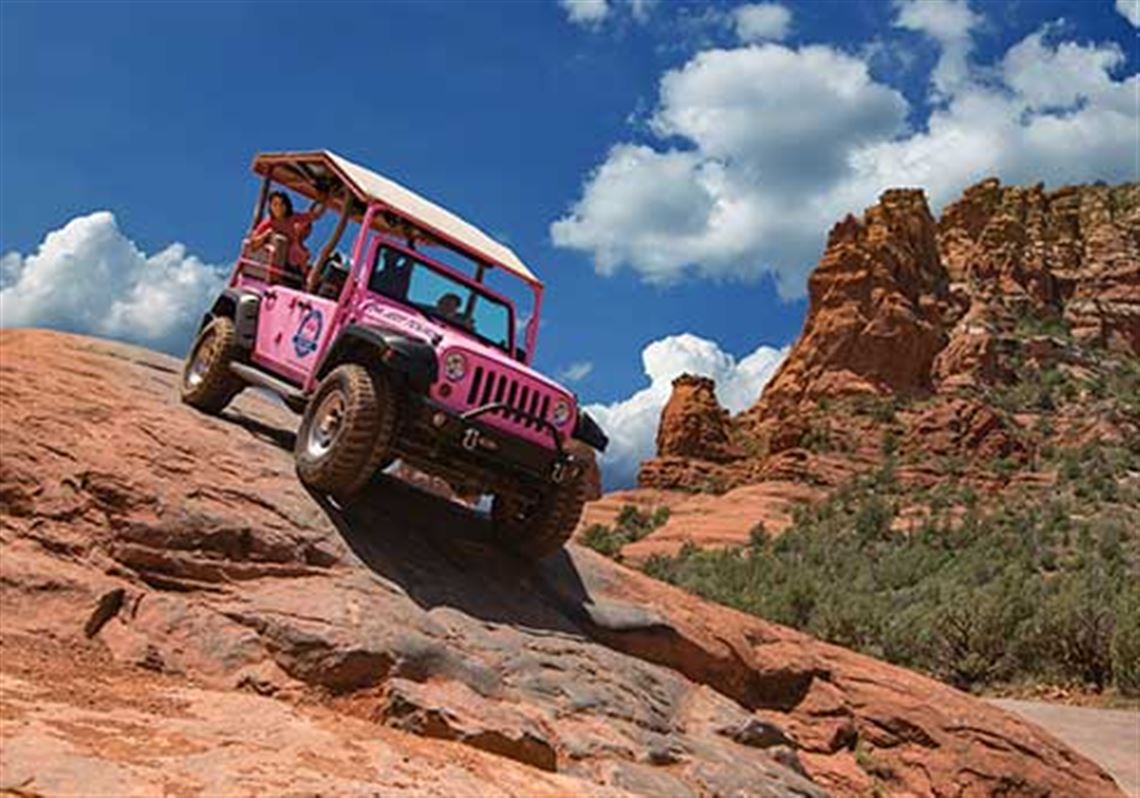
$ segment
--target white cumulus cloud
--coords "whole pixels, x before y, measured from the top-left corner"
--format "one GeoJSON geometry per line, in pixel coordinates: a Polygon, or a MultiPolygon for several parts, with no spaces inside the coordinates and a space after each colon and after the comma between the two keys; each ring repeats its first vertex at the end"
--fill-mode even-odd
{"type": "Polygon", "coordinates": [[[584,379],[593,371],[594,366],[592,362],[584,361],[582,362],[576,362],[571,364],[559,372],[559,379],[566,382],[578,382],[584,379]]]}
{"type": "Polygon", "coordinates": [[[788,8],[777,3],[754,3],[740,6],[732,11],[732,22],[737,38],[744,42],[758,42],[768,40],[782,40],[786,38],[790,30],[792,14],[788,8]]]}
{"type": "Polygon", "coordinates": [[[600,31],[604,25],[614,20],[627,18],[640,25],[647,24],[660,0],[559,0],[559,4],[567,16],[569,22],[594,31],[600,31]],[[624,13],[619,15],[619,11],[624,13]]]}
{"type": "Polygon", "coordinates": [[[559,4],[567,15],[567,19],[572,23],[586,27],[597,27],[604,21],[611,11],[608,0],[559,0],[559,4]]]}
{"type": "Polygon", "coordinates": [[[659,0],[627,0],[630,14],[635,21],[643,24],[648,22],[653,11],[659,0]]]}
{"type": "Polygon", "coordinates": [[[150,256],[144,253],[120,231],[112,212],[101,211],[72,219],[61,228],[47,234],[35,254],[6,253],[0,261],[0,326],[37,326],[115,338],[181,355],[189,344],[201,315],[225,282],[225,272],[188,254],[184,245],[175,243],[150,256]]]}
{"type": "Polygon", "coordinates": [[[983,18],[971,10],[966,0],[900,0],[896,4],[898,11],[895,26],[923,33],[937,41],[941,48],[941,56],[931,77],[933,84],[940,93],[949,94],[966,81],[969,74],[969,57],[973,47],[972,33],[983,22],[983,18]]]}
{"type": "Polygon", "coordinates": [[[784,295],[797,296],[833,211],[818,208],[822,195],[838,181],[853,174],[851,163],[860,148],[889,139],[904,126],[907,104],[901,93],[873,81],[863,60],[826,47],[813,46],[796,49],[772,44],[702,52],[681,68],[667,72],[661,80],[659,102],[650,126],[661,139],[680,138],[692,143],[688,148],[671,148],[619,143],[587,179],[581,198],[550,229],[555,244],[592,253],[597,272],[608,275],[624,265],[636,269],[649,283],[668,284],[691,272],[710,278],[754,278],[765,273],[774,275],[784,295]]]}
{"type": "Polygon", "coordinates": [[[751,406],[788,351],[763,345],[739,361],[711,341],[686,333],[657,340],[646,346],[642,354],[643,368],[650,385],[625,398],[610,404],[590,404],[585,409],[605,430],[611,441],[600,461],[607,490],[634,485],[639,464],[656,453],[656,435],[662,410],[671,395],[673,379],[685,372],[714,378],[720,403],[735,414],[751,406]]]}
{"type": "Polygon", "coordinates": [[[689,277],[749,280],[771,275],[784,297],[802,296],[806,274],[819,257],[827,229],[844,215],[870,205],[884,189],[894,186],[922,186],[937,209],[971,183],[994,174],[1009,183],[1045,181],[1049,183],[1136,179],[1140,117],[1136,102],[1140,76],[1118,74],[1126,62],[1118,45],[1060,41],[1061,26],[1048,25],[1019,41],[993,63],[973,63],[973,35],[986,22],[963,0],[898,2],[895,25],[928,37],[941,51],[930,79],[930,110],[921,124],[907,123],[910,106],[899,90],[872,77],[865,58],[824,46],[789,47],[774,43],[704,51],[663,75],[649,126],[650,142],[619,141],[586,177],[580,196],[550,229],[554,244],[588,253],[601,275],[630,267],[650,283],[667,284],[689,277]]]}
{"type": "Polygon", "coordinates": [[[1115,5],[1116,11],[1123,16],[1135,27],[1140,28],[1140,0],[1116,0],[1115,5]]]}

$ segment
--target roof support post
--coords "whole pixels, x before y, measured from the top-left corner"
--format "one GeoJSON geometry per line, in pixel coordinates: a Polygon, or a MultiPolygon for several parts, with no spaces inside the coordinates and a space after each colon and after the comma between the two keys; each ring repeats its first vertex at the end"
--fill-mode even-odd
{"type": "Polygon", "coordinates": [[[316,281],[324,264],[334,249],[340,241],[349,219],[353,198],[345,186],[342,207],[342,212],[332,233],[320,251],[307,280],[306,289],[311,292],[315,289],[316,281]]]}
{"type": "Polygon", "coordinates": [[[541,284],[532,282],[531,286],[534,294],[534,306],[526,328],[524,347],[526,351],[528,365],[533,363],[536,351],[537,337],[542,306],[543,288],[541,284]]]}
{"type": "Polygon", "coordinates": [[[250,228],[251,232],[261,220],[264,214],[268,198],[271,181],[273,173],[273,168],[271,166],[262,182],[257,202],[254,211],[253,217],[250,228]]]}

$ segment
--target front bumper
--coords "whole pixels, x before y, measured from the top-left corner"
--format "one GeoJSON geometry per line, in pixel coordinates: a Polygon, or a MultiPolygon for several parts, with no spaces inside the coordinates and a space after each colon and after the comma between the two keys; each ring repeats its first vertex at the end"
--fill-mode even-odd
{"type": "Polygon", "coordinates": [[[557,484],[580,475],[583,465],[563,447],[562,436],[551,426],[553,449],[520,439],[480,421],[480,417],[497,409],[489,406],[459,414],[426,397],[416,397],[407,408],[406,422],[396,448],[401,456],[452,481],[491,484],[521,479],[529,483],[557,484]]]}

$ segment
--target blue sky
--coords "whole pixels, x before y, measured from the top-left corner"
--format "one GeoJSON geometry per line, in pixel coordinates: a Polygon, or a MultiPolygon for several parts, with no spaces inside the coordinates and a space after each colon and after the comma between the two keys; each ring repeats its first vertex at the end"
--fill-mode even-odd
{"type": "MultiPolygon", "coordinates": [[[[29,284],[13,294],[46,234],[101,209],[114,213],[114,228],[138,250],[115,244],[137,273],[168,267],[199,287],[195,263],[227,266],[245,229],[257,187],[247,165],[258,150],[331,148],[449,206],[512,245],[549,285],[537,365],[551,373],[592,364],[575,386],[584,400],[616,406],[651,384],[641,360],[647,345],[685,333],[716,344],[713,350],[685,339],[659,349],[661,373],[727,355],[708,368],[731,383],[742,360],[765,344],[774,352],[795,339],[805,314],[804,279],[839,212],[862,210],[889,181],[927,186],[936,205],[988,172],[1009,180],[1136,179],[1136,158],[1120,142],[1136,134],[1136,29],[1126,17],[1130,0],[982,3],[788,2],[747,17],[741,3],[699,4],[594,0],[578,7],[554,2],[216,3],[6,2],[0,6],[0,239],[9,323],[22,320],[132,337],[127,307],[114,328],[76,320],[74,308],[36,316],[29,284]],[[1017,120],[1027,114],[1068,119],[1085,112],[1102,133],[1079,148],[1093,156],[1077,158],[1071,130],[1049,142],[1017,120]],[[975,109],[994,118],[971,133],[946,133],[975,109]],[[948,146],[974,153],[996,137],[995,155],[942,158],[948,146]],[[1051,98],[1057,85],[1075,83],[1073,94],[1051,98]],[[781,96],[789,76],[805,85],[781,96]]],[[[779,358],[772,354],[737,389],[752,392],[779,358]]],[[[68,235],[111,236],[103,217],[68,235]]],[[[635,426],[642,453],[646,432],[635,426]]]]}

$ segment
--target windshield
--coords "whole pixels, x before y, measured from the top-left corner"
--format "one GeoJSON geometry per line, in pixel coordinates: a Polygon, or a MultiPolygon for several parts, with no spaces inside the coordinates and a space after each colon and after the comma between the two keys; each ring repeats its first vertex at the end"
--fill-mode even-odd
{"type": "Polygon", "coordinates": [[[508,305],[452,277],[429,264],[403,251],[387,245],[380,245],[372,265],[369,290],[415,307],[426,315],[472,334],[489,344],[509,352],[512,338],[510,309],[508,305]]]}

